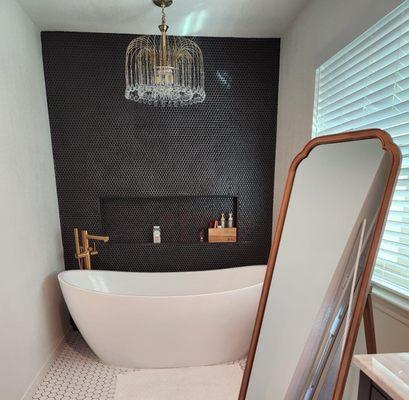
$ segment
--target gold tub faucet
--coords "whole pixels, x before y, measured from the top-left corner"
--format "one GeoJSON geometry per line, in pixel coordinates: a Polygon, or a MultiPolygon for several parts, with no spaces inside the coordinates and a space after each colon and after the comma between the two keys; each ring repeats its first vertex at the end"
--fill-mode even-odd
{"type": "Polygon", "coordinates": [[[85,269],[91,269],[91,256],[98,254],[98,252],[96,249],[96,241],[109,242],[109,236],[104,236],[89,234],[87,230],[81,230],[81,238],[82,244],[80,243],[79,232],[78,228],[74,228],[75,250],[75,258],[78,260],[79,268],[82,269],[85,267],[85,269]],[[91,247],[90,244],[90,240],[93,242],[91,247]]]}

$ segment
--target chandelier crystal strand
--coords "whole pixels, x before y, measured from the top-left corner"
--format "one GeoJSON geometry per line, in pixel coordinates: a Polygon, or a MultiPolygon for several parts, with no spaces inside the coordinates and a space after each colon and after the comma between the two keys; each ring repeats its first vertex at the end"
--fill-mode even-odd
{"type": "Polygon", "coordinates": [[[203,57],[200,47],[193,41],[184,37],[168,37],[165,10],[165,1],[161,0],[160,4],[162,11],[162,21],[159,27],[161,36],[141,36],[132,40],[128,46],[126,54],[125,69],[126,86],[125,97],[130,100],[150,105],[171,106],[184,106],[203,102],[205,98],[203,57]]]}

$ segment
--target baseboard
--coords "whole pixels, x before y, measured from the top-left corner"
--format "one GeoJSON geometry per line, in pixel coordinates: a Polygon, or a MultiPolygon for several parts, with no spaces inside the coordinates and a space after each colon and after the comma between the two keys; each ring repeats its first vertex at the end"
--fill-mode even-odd
{"type": "Polygon", "coordinates": [[[37,388],[42,381],[54,362],[58,356],[62,347],[64,344],[69,331],[67,330],[57,341],[49,356],[32,381],[26,391],[21,398],[21,400],[32,400],[33,395],[34,395],[37,388]]]}

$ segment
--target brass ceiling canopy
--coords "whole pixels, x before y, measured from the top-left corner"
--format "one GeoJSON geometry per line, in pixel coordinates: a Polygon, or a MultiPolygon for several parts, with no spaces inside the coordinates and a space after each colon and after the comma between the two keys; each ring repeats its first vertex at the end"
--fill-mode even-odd
{"type": "Polygon", "coordinates": [[[161,7],[166,7],[164,8],[168,7],[173,4],[173,0],[153,0],[153,3],[158,6],[161,7]]]}
{"type": "Polygon", "coordinates": [[[141,36],[132,40],[128,46],[126,53],[125,71],[126,85],[125,97],[130,100],[150,105],[173,106],[184,106],[203,102],[205,98],[204,83],[204,73],[203,58],[201,50],[195,42],[185,37],[168,37],[167,32],[169,28],[166,21],[165,8],[173,4],[173,0],[153,0],[154,4],[162,8],[162,18],[159,26],[160,36],[141,36]]]}

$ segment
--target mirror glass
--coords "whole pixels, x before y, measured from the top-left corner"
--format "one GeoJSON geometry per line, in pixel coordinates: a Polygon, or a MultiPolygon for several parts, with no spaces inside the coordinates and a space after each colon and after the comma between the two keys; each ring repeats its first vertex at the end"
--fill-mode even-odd
{"type": "Polygon", "coordinates": [[[354,303],[354,295],[362,270],[391,167],[391,155],[383,150],[380,140],[375,138],[362,140],[317,145],[297,167],[278,251],[264,316],[248,386],[246,400],[264,400],[327,399],[331,397],[337,374],[351,308],[354,303]]]}

